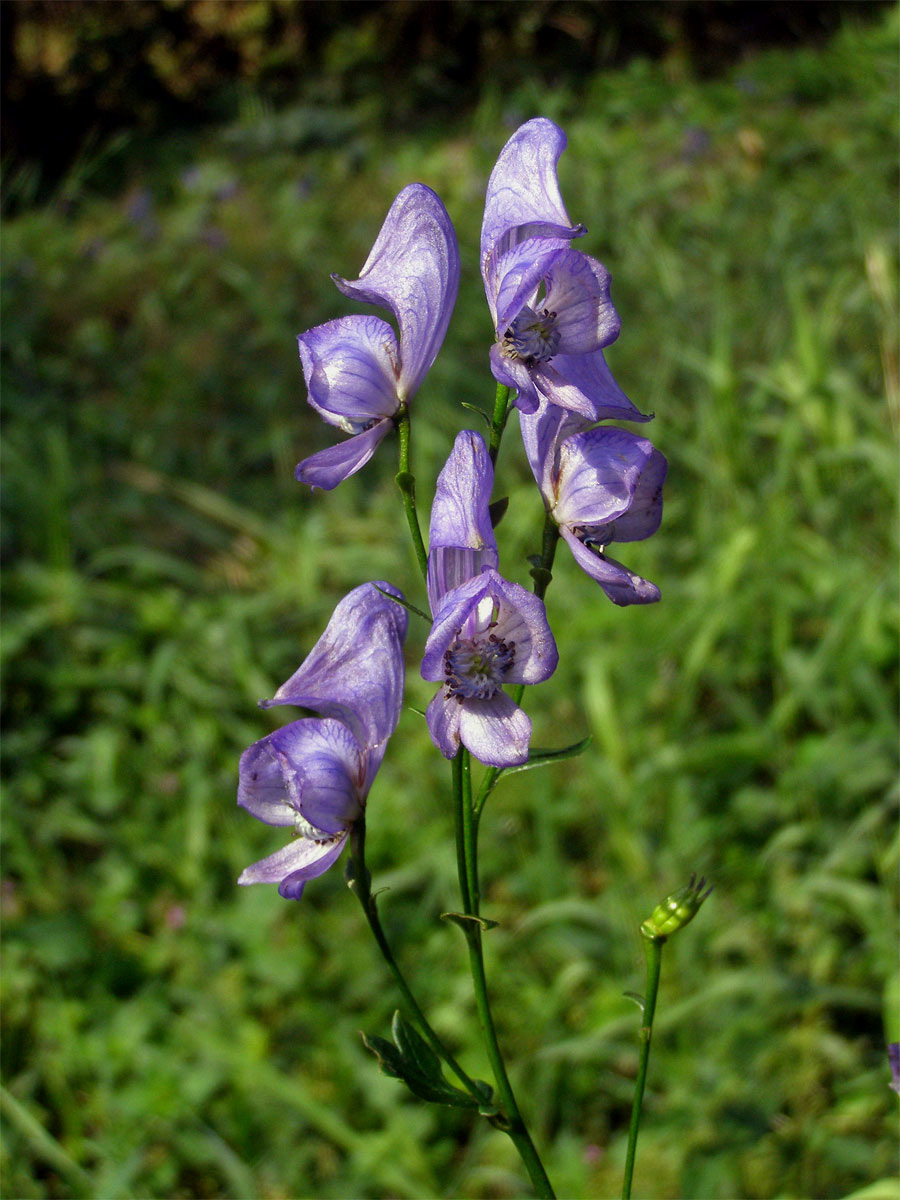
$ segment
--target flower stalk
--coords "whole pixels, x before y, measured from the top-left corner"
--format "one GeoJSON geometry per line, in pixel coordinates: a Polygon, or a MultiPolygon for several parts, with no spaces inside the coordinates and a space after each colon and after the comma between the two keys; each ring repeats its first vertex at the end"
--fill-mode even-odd
{"type": "Polygon", "coordinates": [[[703,877],[698,881],[693,874],[688,884],[665,898],[640,927],[644,945],[647,971],[645,993],[642,1006],[643,1020],[639,1030],[640,1052],[629,1132],[623,1181],[622,1200],[630,1200],[637,1144],[642,1112],[642,1104],[648,1069],[653,1026],[661,971],[662,949],[668,938],[681,930],[691,921],[712,890],[703,877]]]}
{"type": "Polygon", "coordinates": [[[630,1200],[637,1142],[642,1112],[642,1104],[649,1062],[651,1039],[661,971],[662,949],[666,938],[645,938],[644,945],[647,970],[642,1023],[639,1031],[640,1053],[629,1130],[622,1194],[622,1200],[630,1200]]]}
{"type": "Polygon", "coordinates": [[[427,580],[427,554],[418,519],[415,495],[415,478],[410,468],[410,420],[408,407],[404,404],[400,408],[396,418],[399,440],[399,468],[396,480],[402,495],[404,507],[416,557],[423,579],[427,580]]]}
{"type": "Polygon", "coordinates": [[[462,843],[463,854],[458,858],[460,891],[465,917],[457,922],[463,930],[467,942],[476,1008],[483,1040],[489,1059],[498,1093],[506,1115],[506,1121],[495,1118],[491,1121],[511,1138],[527,1170],[536,1194],[544,1200],[553,1200],[555,1193],[520,1112],[503,1060],[489,1001],[483,955],[482,936],[484,924],[478,913],[477,849],[477,817],[473,809],[472,799],[469,754],[462,746],[452,764],[453,770],[454,815],[458,844],[462,843]]]}
{"type": "Polygon", "coordinates": [[[431,1048],[446,1064],[466,1090],[479,1101],[483,1100],[482,1092],[446,1048],[429,1023],[405,979],[395,959],[383,929],[377,909],[376,899],[371,890],[371,877],[365,862],[365,818],[357,822],[351,835],[351,856],[346,872],[348,885],[359,900],[378,947],[409,1009],[415,1017],[421,1033],[431,1048]]]}

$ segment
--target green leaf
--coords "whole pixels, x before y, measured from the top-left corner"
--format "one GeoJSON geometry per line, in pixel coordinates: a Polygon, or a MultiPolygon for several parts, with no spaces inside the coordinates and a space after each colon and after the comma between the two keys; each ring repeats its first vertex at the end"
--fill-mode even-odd
{"type": "Polygon", "coordinates": [[[443,1082],[441,1063],[440,1059],[414,1027],[402,1017],[400,1012],[396,1010],[392,1023],[392,1035],[396,1046],[405,1060],[419,1073],[425,1077],[439,1079],[443,1082]]]}
{"type": "MultiPolygon", "coordinates": [[[[419,1034],[398,1012],[394,1017],[392,1028],[395,1045],[380,1037],[363,1035],[363,1043],[378,1057],[380,1069],[388,1076],[401,1079],[415,1096],[423,1100],[459,1108],[483,1111],[490,1107],[491,1092],[486,1084],[477,1084],[479,1092],[488,1089],[481,1099],[450,1085],[443,1076],[440,1059],[419,1034]]],[[[491,1116],[494,1110],[486,1114],[491,1116]]]]}
{"type": "Polygon", "coordinates": [[[378,1036],[362,1034],[363,1044],[379,1059],[379,1067],[384,1074],[396,1078],[404,1078],[402,1068],[402,1057],[393,1044],[378,1036]]]}
{"type": "Polygon", "coordinates": [[[564,748],[558,749],[535,749],[531,751],[528,761],[521,765],[503,768],[501,773],[508,775],[534,769],[575,757],[584,752],[592,740],[590,735],[580,741],[564,748]]]}
{"type": "Polygon", "coordinates": [[[460,403],[463,408],[473,412],[482,417],[489,429],[491,426],[491,419],[480,407],[464,401],[460,403]]]}
{"type": "Polygon", "coordinates": [[[485,932],[498,926],[498,922],[469,914],[464,914],[453,912],[441,913],[441,919],[451,921],[467,932],[471,929],[471,926],[477,924],[485,932]]]}
{"type": "Polygon", "coordinates": [[[380,593],[411,612],[419,616],[431,624],[432,618],[422,610],[405,599],[399,597],[373,584],[373,585],[380,593]]]}

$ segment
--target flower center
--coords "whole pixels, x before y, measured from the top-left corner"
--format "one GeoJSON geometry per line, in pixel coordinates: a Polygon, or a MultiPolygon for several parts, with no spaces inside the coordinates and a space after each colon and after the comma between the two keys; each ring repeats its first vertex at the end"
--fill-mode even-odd
{"type": "Polygon", "coordinates": [[[557,313],[544,308],[539,314],[529,307],[524,306],[507,330],[502,340],[502,348],[504,356],[513,359],[522,359],[526,367],[533,367],[552,358],[559,346],[560,334],[557,325],[557,313]]]}
{"type": "Polygon", "coordinates": [[[505,642],[492,633],[485,638],[483,634],[472,638],[456,638],[445,654],[445,680],[447,688],[446,697],[457,696],[460,701],[467,699],[489,699],[500,690],[504,677],[515,660],[515,641],[505,642]]]}

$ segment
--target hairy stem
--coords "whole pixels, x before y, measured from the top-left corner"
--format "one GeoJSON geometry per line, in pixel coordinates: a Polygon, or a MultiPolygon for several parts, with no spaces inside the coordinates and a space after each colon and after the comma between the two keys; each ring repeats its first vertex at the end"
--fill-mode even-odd
{"type": "Polygon", "coordinates": [[[630,1200],[637,1141],[640,1126],[643,1098],[649,1061],[652,1030],[660,977],[662,950],[665,938],[645,938],[644,943],[647,968],[647,974],[642,1023],[639,1033],[640,1041],[640,1055],[630,1124],[622,1193],[622,1200],[630,1200]]]}

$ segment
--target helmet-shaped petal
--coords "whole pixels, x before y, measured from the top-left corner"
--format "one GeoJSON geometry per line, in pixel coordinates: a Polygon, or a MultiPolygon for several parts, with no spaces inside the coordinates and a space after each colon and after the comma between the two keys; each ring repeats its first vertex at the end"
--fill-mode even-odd
{"type": "Polygon", "coordinates": [[[420,182],[403,188],[393,203],[358,279],[352,282],[333,274],[332,279],[343,294],[351,298],[385,307],[393,313],[398,325],[400,346],[399,396],[406,401],[415,393],[442,344],[457,295],[460,271],[458,245],[452,223],[442,202],[435,192],[420,182]]]}
{"type": "Polygon", "coordinates": [[[409,617],[403,606],[382,593],[387,592],[402,598],[402,594],[385,581],[358,586],[339,602],[325,630],[300,667],[278,690],[272,700],[260,702],[262,707],[284,704],[294,704],[344,721],[362,747],[379,747],[393,732],[399,719],[404,677],[403,648],[409,617]]]}

